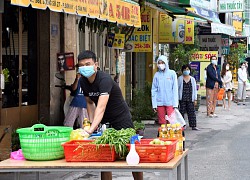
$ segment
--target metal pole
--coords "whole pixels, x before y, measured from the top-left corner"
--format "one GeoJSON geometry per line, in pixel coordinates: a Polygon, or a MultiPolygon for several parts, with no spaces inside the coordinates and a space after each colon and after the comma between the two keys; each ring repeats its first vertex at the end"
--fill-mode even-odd
{"type": "Polygon", "coordinates": [[[188,180],[188,153],[184,158],[184,162],[185,172],[185,180],[188,180]]]}

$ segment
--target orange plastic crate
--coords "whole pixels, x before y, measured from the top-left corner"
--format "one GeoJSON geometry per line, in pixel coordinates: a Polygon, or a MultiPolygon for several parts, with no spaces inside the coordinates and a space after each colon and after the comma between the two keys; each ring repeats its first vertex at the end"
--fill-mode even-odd
{"type": "Polygon", "coordinates": [[[74,140],[63,144],[64,150],[65,158],[67,162],[110,162],[115,161],[115,152],[114,147],[111,148],[108,144],[102,145],[90,144],[94,141],[92,140],[74,140]]]}
{"type": "MultiPolygon", "coordinates": [[[[167,162],[174,158],[176,148],[177,140],[168,140],[160,139],[163,141],[172,141],[172,144],[168,145],[152,145],[148,143],[154,139],[141,139],[140,142],[136,142],[135,145],[136,150],[140,158],[140,163],[149,162],[156,162],[154,163],[161,162],[167,162]]],[[[128,144],[129,149],[130,148],[130,144],[128,144]]]]}

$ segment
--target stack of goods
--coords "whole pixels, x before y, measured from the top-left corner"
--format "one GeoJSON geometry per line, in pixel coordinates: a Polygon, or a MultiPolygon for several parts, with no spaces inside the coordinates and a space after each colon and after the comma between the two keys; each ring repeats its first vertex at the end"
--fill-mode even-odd
{"type": "Polygon", "coordinates": [[[184,130],[179,123],[175,123],[177,124],[167,124],[167,126],[164,124],[163,123],[159,129],[159,138],[166,140],[178,140],[178,142],[176,146],[176,150],[175,155],[181,155],[185,149],[185,143],[184,130]]]}

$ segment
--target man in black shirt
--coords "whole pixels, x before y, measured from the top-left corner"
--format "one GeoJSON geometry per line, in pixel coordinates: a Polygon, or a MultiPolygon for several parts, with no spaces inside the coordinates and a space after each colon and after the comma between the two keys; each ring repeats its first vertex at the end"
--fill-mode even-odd
{"type": "Polygon", "coordinates": [[[129,128],[134,126],[131,119],[131,115],[128,107],[123,97],[120,89],[117,83],[114,82],[109,74],[107,74],[101,71],[97,71],[97,66],[96,57],[94,53],[90,51],[84,51],[78,55],[79,72],[84,76],[80,81],[81,87],[86,98],[87,102],[87,108],[90,120],[92,124],[88,133],[92,133],[100,123],[104,124],[109,122],[112,127],[118,130],[125,128],[129,128]]]}
{"type": "MultiPolygon", "coordinates": [[[[111,126],[115,129],[119,130],[123,128],[132,128],[134,127],[131,119],[131,115],[128,107],[123,97],[120,89],[117,83],[114,82],[110,75],[103,72],[97,70],[98,64],[96,61],[96,55],[91,51],[82,51],[78,56],[79,71],[83,76],[80,80],[81,87],[85,96],[87,103],[87,109],[90,121],[92,122],[90,129],[85,131],[91,135],[100,123],[103,124],[109,122],[111,126]]],[[[101,173],[102,179],[112,179],[112,173],[101,173]]],[[[142,173],[133,173],[134,179],[143,179],[142,173]]]]}

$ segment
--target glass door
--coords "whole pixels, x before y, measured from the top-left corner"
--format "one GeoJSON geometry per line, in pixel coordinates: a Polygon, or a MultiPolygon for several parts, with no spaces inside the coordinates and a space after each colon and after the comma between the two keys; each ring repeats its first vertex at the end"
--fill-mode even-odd
{"type": "Polygon", "coordinates": [[[2,71],[4,75],[4,88],[2,91],[2,107],[1,124],[9,124],[15,127],[25,126],[32,123],[29,119],[29,115],[33,118],[37,118],[37,107],[32,109],[32,105],[37,105],[37,21],[36,10],[29,8],[21,8],[10,4],[10,2],[5,2],[4,12],[2,16],[2,71]]]}

